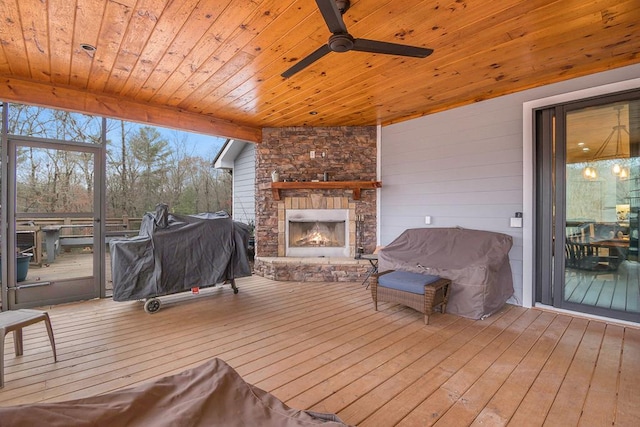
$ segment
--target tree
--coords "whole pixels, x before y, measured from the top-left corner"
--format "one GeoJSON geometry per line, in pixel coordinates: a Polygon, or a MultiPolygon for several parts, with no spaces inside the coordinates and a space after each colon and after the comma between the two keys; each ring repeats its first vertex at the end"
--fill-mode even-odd
{"type": "Polygon", "coordinates": [[[166,188],[167,164],[167,159],[170,154],[167,141],[162,138],[160,133],[156,129],[146,126],[139,129],[137,134],[132,137],[130,141],[130,146],[135,164],[130,166],[130,168],[139,171],[140,179],[140,186],[137,198],[138,202],[136,206],[138,213],[142,213],[153,210],[157,204],[163,202],[162,197],[166,188]]]}
{"type": "Polygon", "coordinates": [[[137,216],[138,214],[135,208],[135,204],[132,199],[139,177],[138,172],[130,167],[133,160],[133,155],[129,146],[129,140],[130,136],[133,132],[130,125],[127,125],[125,121],[110,121],[107,131],[107,135],[116,135],[116,142],[109,140],[107,142],[107,178],[106,183],[109,215],[120,216],[126,215],[131,216],[137,216]]]}
{"type": "MultiPolygon", "coordinates": [[[[122,121],[108,120],[106,163],[107,215],[137,218],[154,209],[157,203],[168,203],[172,212],[187,214],[224,210],[231,213],[231,175],[212,169],[212,160],[189,152],[189,134],[176,132],[174,137],[165,137],[155,128],[122,121]]],[[[70,212],[88,212],[93,206],[95,159],[93,155],[81,151],[32,147],[27,144],[18,146],[17,161],[18,211],[39,213],[70,212]]],[[[101,144],[102,119],[81,114],[13,104],[4,104],[9,110],[8,134],[44,138],[49,140],[70,141],[101,144]]],[[[217,154],[212,144],[212,157],[217,154]]]]}
{"type": "MultiPolygon", "coordinates": [[[[18,212],[79,212],[88,211],[92,208],[94,167],[93,156],[85,153],[60,149],[48,149],[29,146],[18,146],[17,160],[18,212]]],[[[9,126],[8,132],[20,135],[60,140],[77,140],[100,143],[100,129],[95,127],[96,119],[90,116],[35,107],[11,104],[9,126]]]]}

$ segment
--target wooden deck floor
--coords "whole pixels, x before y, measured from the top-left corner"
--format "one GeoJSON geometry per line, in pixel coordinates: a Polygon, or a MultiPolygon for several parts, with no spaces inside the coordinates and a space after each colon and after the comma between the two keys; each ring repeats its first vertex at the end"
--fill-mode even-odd
{"type": "Polygon", "coordinates": [[[104,393],[184,370],[214,357],[222,358],[252,384],[271,392],[291,407],[336,413],[347,423],[362,426],[454,426],[479,425],[640,426],[640,329],[616,325],[511,305],[485,320],[474,321],[448,314],[433,314],[430,326],[425,326],[419,313],[396,305],[382,304],[379,312],[373,311],[370,294],[360,283],[306,283],[274,282],[256,276],[237,280],[241,292],[235,296],[228,286],[204,289],[197,297],[186,293],[163,297],[163,307],[154,315],[145,314],[141,303],[99,300],[49,307],[60,360],[54,364],[43,324],[28,326],[24,332],[24,357],[13,356],[11,335],[6,337],[5,388],[0,391],[0,405],[63,400],[104,393]]]}

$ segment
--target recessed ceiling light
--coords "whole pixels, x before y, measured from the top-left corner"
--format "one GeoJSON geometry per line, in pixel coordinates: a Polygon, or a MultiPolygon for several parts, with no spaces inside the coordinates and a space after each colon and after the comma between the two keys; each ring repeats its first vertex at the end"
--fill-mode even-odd
{"type": "Polygon", "coordinates": [[[319,113],[316,111],[312,111],[308,113],[311,115],[316,115],[319,113]]]}
{"type": "Polygon", "coordinates": [[[576,145],[580,146],[584,146],[586,144],[584,142],[580,142],[576,145]]]}
{"type": "Polygon", "coordinates": [[[92,53],[96,51],[96,47],[92,45],[84,43],[81,43],[80,46],[83,50],[89,53],[92,53]]]}
{"type": "Polygon", "coordinates": [[[585,147],[581,149],[585,152],[587,152],[591,150],[587,147],[585,147]]]}

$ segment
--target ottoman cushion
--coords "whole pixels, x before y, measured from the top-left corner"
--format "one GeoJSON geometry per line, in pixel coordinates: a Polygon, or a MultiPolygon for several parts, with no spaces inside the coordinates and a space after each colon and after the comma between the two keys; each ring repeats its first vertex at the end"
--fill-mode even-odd
{"type": "Polygon", "coordinates": [[[422,274],[403,271],[394,271],[380,275],[378,279],[378,285],[388,288],[423,295],[424,293],[424,286],[440,279],[440,276],[422,274]]]}

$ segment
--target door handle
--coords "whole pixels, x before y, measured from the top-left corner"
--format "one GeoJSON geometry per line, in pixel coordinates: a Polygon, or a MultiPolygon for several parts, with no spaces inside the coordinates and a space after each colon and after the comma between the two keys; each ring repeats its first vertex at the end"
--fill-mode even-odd
{"type": "Polygon", "coordinates": [[[8,287],[8,290],[12,290],[15,291],[23,289],[33,288],[37,287],[48,286],[52,285],[52,282],[48,281],[44,282],[41,282],[29,284],[14,286],[16,287],[8,287]]]}

